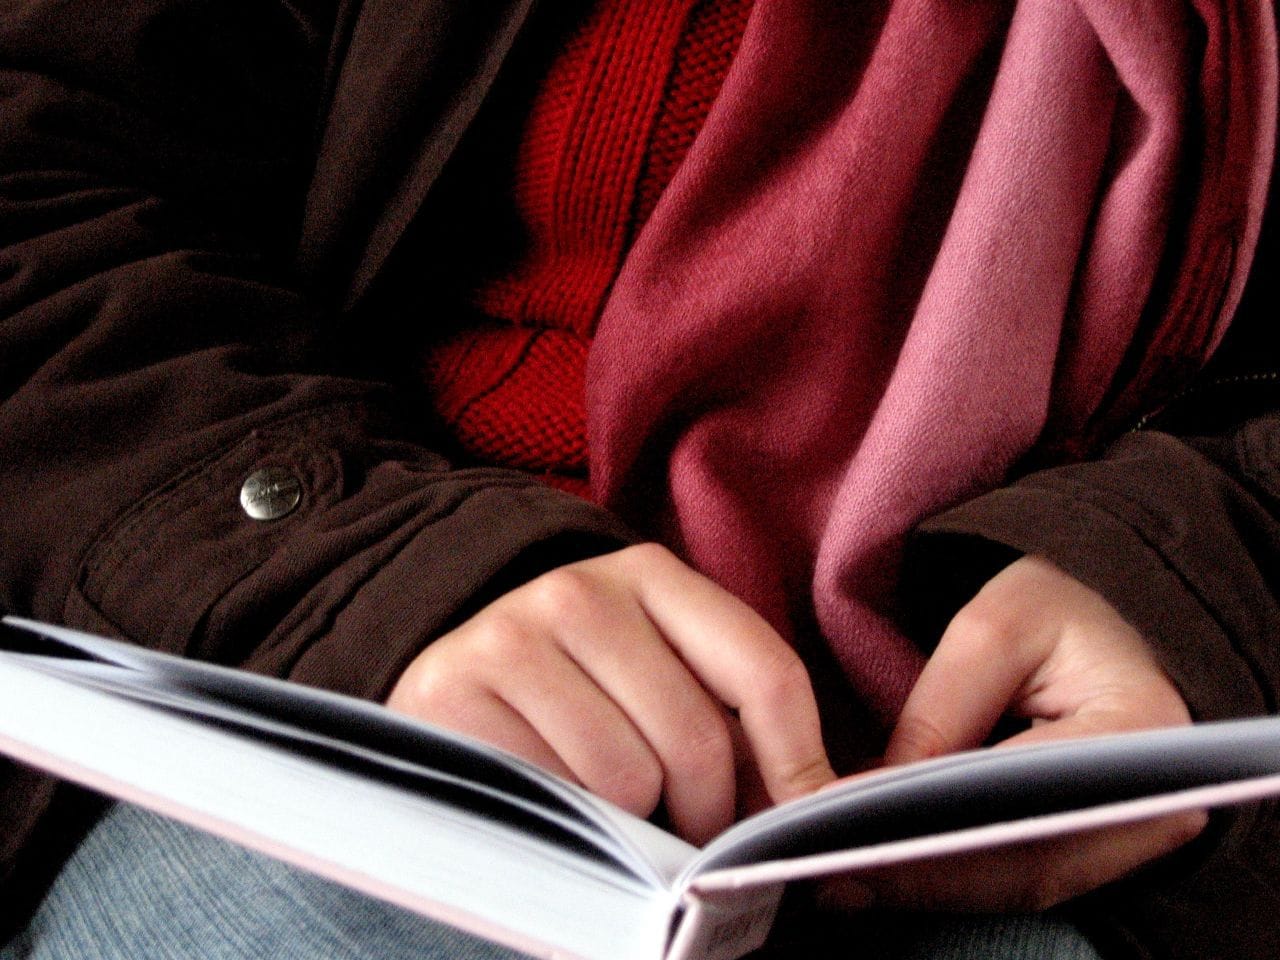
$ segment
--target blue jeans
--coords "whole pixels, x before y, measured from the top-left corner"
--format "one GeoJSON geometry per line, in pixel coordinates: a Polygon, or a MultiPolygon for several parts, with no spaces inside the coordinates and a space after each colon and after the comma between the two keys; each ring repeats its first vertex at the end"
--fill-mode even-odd
{"type": "MultiPolygon", "coordinates": [[[[516,960],[521,955],[385,904],[205,834],[128,806],[114,806],[75,852],[25,931],[0,950],[0,960],[327,960],[516,960]]],[[[815,951],[806,949],[806,960],[1001,960],[1099,960],[1097,953],[1071,925],[1040,916],[969,918],[916,918],[904,923],[873,923],[815,951]]],[[[788,959],[796,954],[785,948],[774,952],[788,959]]]]}

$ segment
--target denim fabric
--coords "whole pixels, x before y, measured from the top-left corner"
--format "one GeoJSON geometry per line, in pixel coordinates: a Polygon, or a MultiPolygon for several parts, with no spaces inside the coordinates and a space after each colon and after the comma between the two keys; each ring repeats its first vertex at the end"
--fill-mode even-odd
{"type": "MultiPolygon", "coordinates": [[[[123,804],[112,809],[77,849],[25,931],[0,950],[0,960],[402,960],[517,960],[521,955],[396,908],[203,833],[123,804]]],[[[805,937],[802,954],[785,947],[768,955],[816,960],[1055,960],[1098,960],[1098,955],[1075,929],[1063,922],[1033,916],[967,918],[865,918],[828,937],[805,937]]]]}
{"type": "Polygon", "coordinates": [[[135,808],[117,804],[93,830],[70,859],[25,932],[0,950],[2,960],[349,960],[513,960],[521,955],[375,900],[272,859],[135,808]]]}

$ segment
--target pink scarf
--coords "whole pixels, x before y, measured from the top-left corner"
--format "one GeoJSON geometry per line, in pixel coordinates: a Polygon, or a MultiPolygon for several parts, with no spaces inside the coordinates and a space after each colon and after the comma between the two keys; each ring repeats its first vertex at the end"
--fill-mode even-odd
{"type": "Polygon", "coordinates": [[[1274,148],[1276,61],[1271,4],[1241,0],[894,0],[849,4],[826,0],[757,0],[740,52],[706,125],[629,255],[599,325],[587,372],[593,482],[599,499],[752,604],[789,637],[817,626],[860,698],[886,721],[896,714],[919,669],[922,656],[899,631],[894,588],[906,533],[925,517],[1005,482],[1027,456],[1085,453],[1205,359],[1237,302],[1257,235],[1274,148]]]}

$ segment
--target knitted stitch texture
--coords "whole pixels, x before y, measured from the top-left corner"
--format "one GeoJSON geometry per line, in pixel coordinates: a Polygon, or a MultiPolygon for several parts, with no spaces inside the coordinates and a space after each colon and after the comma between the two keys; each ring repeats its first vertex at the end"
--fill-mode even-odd
{"type": "Polygon", "coordinates": [[[595,2],[563,43],[529,106],[508,188],[524,237],[519,255],[490,274],[473,293],[473,304],[494,322],[469,328],[429,349],[422,370],[437,413],[466,453],[483,462],[515,467],[544,475],[550,483],[586,494],[587,446],[583,392],[584,367],[594,325],[632,239],[647,219],[705,120],[744,30],[751,0],[667,0],[642,4],[629,0],[595,2]]]}

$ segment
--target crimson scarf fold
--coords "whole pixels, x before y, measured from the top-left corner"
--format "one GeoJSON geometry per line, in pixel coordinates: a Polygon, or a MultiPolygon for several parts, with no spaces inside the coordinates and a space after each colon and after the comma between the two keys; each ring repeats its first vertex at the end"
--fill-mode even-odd
{"type": "Polygon", "coordinates": [[[692,563],[747,600],[788,636],[815,622],[861,699],[886,721],[896,714],[922,663],[899,630],[894,588],[905,534],[924,517],[1004,483],[1027,457],[1058,458],[1087,452],[1199,365],[1218,340],[1241,291],[1259,228],[1274,149],[1277,56],[1271,6],[1243,0],[1022,0],[1018,2],[757,0],[740,51],[701,133],[639,236],[605,305],[588,363],[587,400],[595,495],[642,531],[677,546],[692,563]]]}

